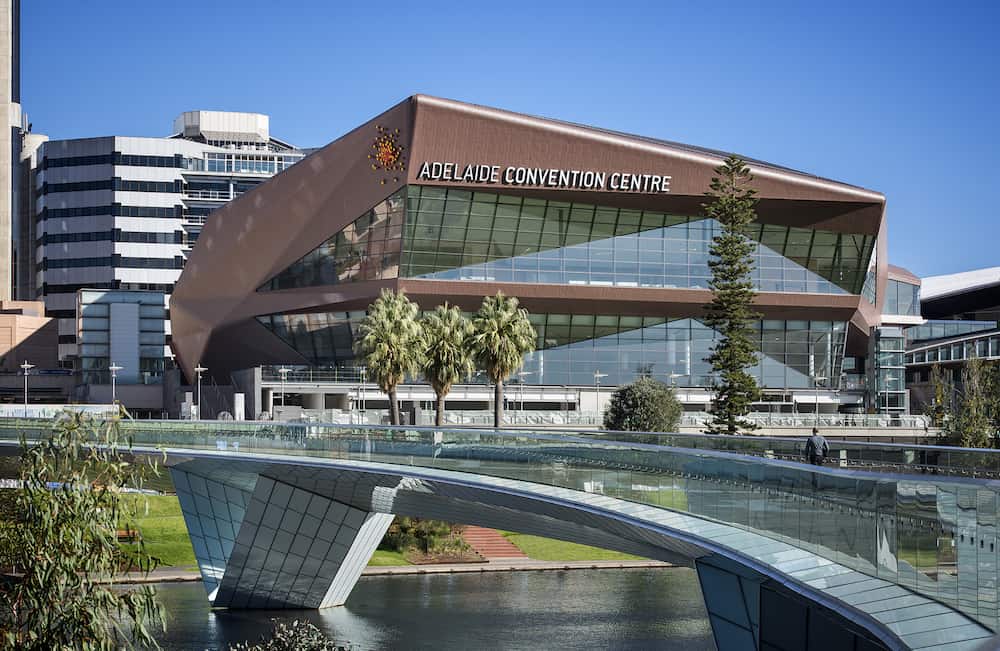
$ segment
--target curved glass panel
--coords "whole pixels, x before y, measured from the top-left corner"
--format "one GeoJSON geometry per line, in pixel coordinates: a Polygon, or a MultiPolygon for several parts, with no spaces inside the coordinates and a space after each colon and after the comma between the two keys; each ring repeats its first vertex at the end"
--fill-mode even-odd
{"type": "Polygon", "coordinates": [[[278,290],[311,286],[332,285],[351,282],[394,278],[398,277],[406,188],[402,188],[384,200],[312,251],[266,282],[257,291],[278,290]]]}
{"type": "MultiPolygon", "coordinates": [[[[409,186],[402,276],[442,279],[649,287],[707,288],[711,274],[708,266],[710,241],[719,231],[719,223],[702,217],[670,215],[659,212],[620,209],[433,187],[409,186]]],[[[754,223],[749,234],[756,241],[754,283],[760,291],[842,294],[860,293],[875,237],[754,223]]]]}
{"type": "Polygon", "coordinates": [[[365,316],[365,312],[340,312],[334,313],[279,314],[256,317],[260,323],[310,362],[319,365],[340,365],[352,363],[354,359],[353,342],[358,325],[365,316]]]}
{"type": "MultiPolygon", "coordinates": [[[[607,386],[622,385],[646,374],[679,386],[708,387],[712,385],[711,366],[705,361],[716,339],[716,332],[696,319],[673,319],[619,315],[530,314],[530,319],[538,335],[535,352],[525,356],[522,380],[531,385],[592,385],[597,371],[605,374],[601,383],[607,386]]],[[[767,321],[756,324],[761,361],[750,370],[761,386],[768,388],[812,388],[814,377],[825,377],[824,386],[836,386],[840,375],[844,351],[846,323],[825,321],[767,321]]],[[[354,364],[353,337],[364,312],[280,314],[257,317],[261,323],[315,366],[345,366],[354,364]]]]}

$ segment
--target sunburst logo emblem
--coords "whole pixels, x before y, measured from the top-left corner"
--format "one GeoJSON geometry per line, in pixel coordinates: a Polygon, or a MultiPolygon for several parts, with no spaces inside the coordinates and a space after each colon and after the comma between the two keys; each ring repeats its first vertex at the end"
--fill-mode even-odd
{"type": "MultiPolygon", "coordinates": [[[[379,124],[376,128],[378,133],[371,147],[372,151],[368,156],[373,171],[394,172],[401,172],[405,170],[402,154],[404,148],[399,142],[399,129],[387,129],[379,124]]],[[[380,183],[384,185],[387,179],[382,177],[380,183]]],[[[399,182],[399,177],[393,177],[393,182],[399,182]]]]}

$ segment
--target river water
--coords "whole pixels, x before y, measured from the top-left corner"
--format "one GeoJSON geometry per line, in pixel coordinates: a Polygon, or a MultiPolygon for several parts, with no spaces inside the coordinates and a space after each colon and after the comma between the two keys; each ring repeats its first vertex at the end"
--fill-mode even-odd
{"type": "Polygon", "coordinates": [[[464,650],[561,649],[651,649],[695,651],[715,649],[695,571],[685,568],[622,570],[588,570],[362,577],[344,607],[313,611],[211,611],[200,583],[162,584],[156,588],[168,613],[168,632],[160,638],[164,649],[226,649],[233,642],[258,639],[269,630],[271,618],[308,619],[340,643],[350,643],[356,651],[407,649],[464,650]]]}

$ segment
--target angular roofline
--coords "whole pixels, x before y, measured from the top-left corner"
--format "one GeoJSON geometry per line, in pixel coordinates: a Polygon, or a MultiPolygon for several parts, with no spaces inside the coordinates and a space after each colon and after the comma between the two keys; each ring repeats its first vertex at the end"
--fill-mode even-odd
{"type": "Polygon", "coordinates": [[[968,292],[995,286],[1000,286],[1000,266],[975,270],[927,277],[923,279],[920,297],[921,301],[938,299],[962,294],[968,292]]]}
{"type": "Polygon", "coordinates": [[[887,267],[888,278],[894,280],[905,282],[909,284],[922,285],[922,280],[917,276],[907,269],[889,263],[887,267]]]}
{"type": "MultiPolygon", "coordinates": [[[[696,161],[719,164],[732,153],[723,151],[623,132],[561,120],[527,114],[423,94],[414,94],[409,99],[417,104],[433,104],[446,108],[480,114],[517,123],[527,123],[550,128],[558,128],[574,135],[598,136],[617,144],[627,143],[632,146],[638,145],[654,151],[668,150],[675,155],[680,155],[696,161]]],[[[879,192],[748,157],[740,156],[753,169],[754,173],[781,176],[792,176],[802,181],[819,187],[834,188],[842,191],[846,189],[863,196],[858,199],[884,204],[886,198],[879,192]]]]}

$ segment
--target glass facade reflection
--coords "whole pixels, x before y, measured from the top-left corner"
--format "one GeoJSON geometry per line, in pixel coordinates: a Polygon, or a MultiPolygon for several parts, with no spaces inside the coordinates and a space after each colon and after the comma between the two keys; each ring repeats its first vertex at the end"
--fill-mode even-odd
{"type": "MultiPolygon", "coordinates": [[[[673,319],[615,315],[535,314],[529,318],[538,334],[537,350],[525,357],[524,383],[536,385],[591,385],[595,370],[607,375],[601,380],[606,386],[624,384],[642,375],[649,375],[682,386],[712,386],[711,366],[704,361],[716,339],[716,332],[696,319],[673,319]]],[[[827,321],[765,321],[757,325],[760,362],[750,371],[762,386],[770,389],[813,387],[812,377],[836,378],[840,376],[847,324],[827,321]]],[[[257,318],[262,324],[305,357],[311,364],[319,366],[351,366],[355,364],[352,348],[353,336],[364,312],[271,315],[257,318]]]]}
{"type": "MultiPolygon", "coordinates": [[[[708,266],[710,241],[720,230],[716,221],[697,216],[670,215],[660,212],[621,209],[434,187],[409,186],[397,192],[262,286],[260,290],[276,290],[405,276],[441,279],[634,287],[707,288],[711,274],[708,266]]],[[[834,294],[856,294],[862,292],[873,251],[875,237],[757,223],[749,231],[755,242],[753,281],[759,291],[834,294]]]]}
{"type": "MultiPolygon", "coordinates": [[[[666,319],[625,316],[533,314],[531,319],[539,337],[537,350],[526,357],[524,370],[529,372],[524,381],[529,384],[558,385],[590,385],[597,370],[608,375],[601,382],[616,386],[627,383],[642,375],[651,375],[663,381],[681,386],[710,387],[713,380],[710,365],[705,361],[718,336],[715,331],[696,319],[666,319]]],[[[839,378],[843,356],[846,329],[844,323],[823,321],[766,321],[757,324],[760,362],[749,371],[766,388],[808,388],[813,386],[812,376],[839,378]]]]}
{"type": "Polygon", "coordinates": [[[889,278],[887,284],[883,314],[897,315],[920,316],[919,285],[907,283],[889,278]]]}
{"type": "MultiPolygon", "coordinates": [[[[716,221],[696,216],[671,215],[660,212],[622,209],[434,187],[409,186],[402,276],[457,280],[478,280],[642,287],[707,288],[711,274],[708,266],[710,242],[720,229],[716,221]]],[[[756,223],[749,231],[756,243],[754,281],[760,291],[838,294],[860,293],[875,240],[872,236],[839,233],[756,223]]]]}
{"type": "MultiPolygon", "coordinates": [[[[259,288],[264,291],[403,277],[461,280],[636,287],[709,288],[709,245],[719,230],[718,222],[706,218],[424,186],[405,186],[259,288]]],[[[525,357],[524,382],[539,385],[592,385],[595,371],[603,372],[605,385],[621,385],[647,373],[682,386],[711,387],[713,378],[707,359],[717,334],[695,318],[644,317],[620,314],[542,314],[530,315],[538,334],[537,351],[525,357]]],[[[873,257],[875,237],[756,223],[750,230],[756,245],[754,283],[760,291],[832,294],[861,294],[873,257]]],[[[751,371],[765,388],[813,388],[815,377],[822,377],[824,387],[838,387],[845,346],[846,324],[832,321],[765,321],[758,323],[760,362],[751,371]]],[[[263,315],[258,320],[312,363],[321,366],[353,365],[352,337],[362,313],[263,315]]]]}
{"type": "Polygon", "coordinates": [[[356,330],[366,313],[356,312],[282,314],[259,316],[256,320],[313,364],[327,366],[353,365],[354,355],[352,347],[356,330]]]}
{"type": "Polygon", "coordinates": [[[405,187],[384,200],[318,247],[264,284],[259,290],[277,290],[311,286],[332,285],[348,282],[396,278],[398,274],[404,213],[405,187]]]}
{"type": "Polygon", "coordinates": [[[921,325],[907,328],[904,333],[908,345],[920,342],[951,337],[997,329],[1000,325],[997,321],[936,320],[929,320],[921,325]]]}
{"type": "Polygon", "coordinates": [[[902,329],[897,327],[879,327],[875,333],[875,353],[874,357],[877,407],[881,413],[898,413],[906,410],[905,372],[905,341],[902,329]]]}

